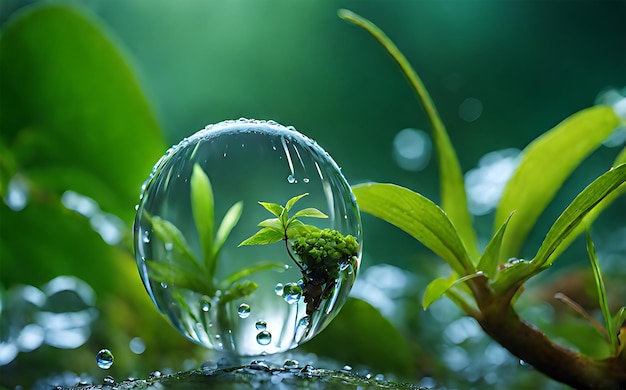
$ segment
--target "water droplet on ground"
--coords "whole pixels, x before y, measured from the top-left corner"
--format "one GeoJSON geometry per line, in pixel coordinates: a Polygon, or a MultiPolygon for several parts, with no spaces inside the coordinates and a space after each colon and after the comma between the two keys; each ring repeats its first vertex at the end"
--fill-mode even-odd
{"type": "Polygon", "coordinates": [[[114,357],[111,351],[107,349],[102,349],[97,353],[96,358],[96,362],[99,368],[104,369],[108,369],[112,366],[114,361],[114,357]]]}
{"type": "Polygon", "coordinates": [[[238,316],[243,319],[247,318],[250,314],[251,310],[249,305],[245,303],[243,303],[239,306],[238,311],[238,316]]]}

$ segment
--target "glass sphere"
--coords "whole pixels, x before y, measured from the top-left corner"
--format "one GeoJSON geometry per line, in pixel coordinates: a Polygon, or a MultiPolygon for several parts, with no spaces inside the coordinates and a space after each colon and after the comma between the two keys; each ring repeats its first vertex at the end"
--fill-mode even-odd
{"type": "Polygon", "coordinates": [[[310,339],[327,326],[343,305],[354,282],[360,263],[362,240],[359,210],[349,185],[335,162],[318,144],[290,127],[285,127],[274,122],[242,119],[210,125],[172,148],[156,163],[142,191],[134,225],[134,241],[137,264],[143,283],[156,306],[179,332],[189,339],[208,348],[242,356],[278,353],[293,348],[310,339]]]}

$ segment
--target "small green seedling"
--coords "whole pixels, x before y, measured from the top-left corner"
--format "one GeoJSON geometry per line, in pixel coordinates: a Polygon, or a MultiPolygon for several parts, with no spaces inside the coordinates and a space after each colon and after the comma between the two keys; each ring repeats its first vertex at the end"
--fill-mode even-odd
{"type": "Polygon", "coordinates": [[[256,233],[242,242],[239,246],[272,244],[280,241],[284,241],[287,253],[291,259],[301,272],[303,279],[303,293],[308,315],[317,310],[322,300],[331,296],[334,290],[339,273],[340,267],[345,266],[355,261],[358,250],[358,244],[355,238],[349,235],[344,236],[336,230],[327,229],[321,229],[313,225],[304,224],[298,218],[307,217],[324,219],[329,217],[316,208],[307,208],[300,210],[289,217],[289,213],[296,202],[309,194],[305,193],[292,198],[283,206],[274,203],[260,202],[258,203],[276,217],[264,220],[257,225],[263,227],[256,233]],[[299,259],[294,258],[292,250],[299,259]]]}
{"type": "Polygon", "coordinates": [[[157,216],[148,216],[156,236],[166,245],[171,245],[174,258],[169,262],[150,261],[146,263],[154,279],[160,282],[191,290],[209,297],[215,297],[220,290],[219,299],[222,304],[249,295],[258,288],[257,283],[244,279],[247,275],[270,269],[282,269],[283,265],[279,263],[262,263],[239,270],[220,281],[216,280],[217,263],[221,249],[233,229],[237,225],[243,210],[243,202],[239,201],[230,207],[223,218],[215,233],[214,228],[214,199],[212,187],[208,177],[199,165],[195,163],[190,181],[192,211],[202,250],[202,257],[198,258],[190,248],[182,232],[172,223],[157,216]]]}

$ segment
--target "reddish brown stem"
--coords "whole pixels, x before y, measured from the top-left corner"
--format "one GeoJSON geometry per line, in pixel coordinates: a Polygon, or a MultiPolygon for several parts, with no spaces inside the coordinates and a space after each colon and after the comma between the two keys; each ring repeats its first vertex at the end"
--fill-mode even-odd
{"type": "Polygon", "coordinates": [[[513,354],[536,369],[556,380],[578,389],[613,389],[617,390],[626,388],[626,362],[618,356],[600,360],[576,353],[553,342],[542,332],[537,328],[521,319],[512,307],[509,299],[493,296],[485,280],[477,280],[472,285],[480,311],[479,316],[475,317],[485,332],[513,354]]]}

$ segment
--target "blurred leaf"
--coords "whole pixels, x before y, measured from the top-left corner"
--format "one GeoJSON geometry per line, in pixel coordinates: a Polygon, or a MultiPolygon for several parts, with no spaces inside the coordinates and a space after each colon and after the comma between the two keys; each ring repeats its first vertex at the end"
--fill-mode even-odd
{"type": "Polygon", "coordinates": [[[418,240],[449,264],[455,272],[461,275],[473,273],[473,266],[460,240],[454,227],[443,211],[435,204],[421,195],[410,190],[393,184],[369,183],[352,187],[361,211],[368,213],[385,221],[399,228],[418,240]]]}
{"type": "Polygon", "coordinates": [[[474,258],[478,257],[477,241],[475,232],[472,226],[472,220],[468,210],[463,176],[459,162],[444,125],[430,96],[422,81],[409,62],[387,35],[375,25],[368,20],[350,11],[343,9],[339,11],[339,16],[363,28],[379,41],[398,64],[419,98],[433,128],[433,137],[438,156],[439,170],[439,176],[441,181],[442,207],[457,230],[459,236],[470,255],[474,258]]]}
{"type": "Polygon", "coordinates": [[[70,189],[97,200],[103,210],[119,216],[130,226],[141,184],[147,176],[152,165],[163,152],[164,146],[158,125],[131,69],[116,47],[95,22],[74,9],[68,7],[43,5],[31,7],[7,24],[0,39],[0,121],[2,142],[11,151],[20,171],[45,190],[58,194],[70,189]]]}
{"type": "MultiPolygon", "coordinates": [[[[202,256],[204,260],[204,267],[209,271],[214,270],[214,263],[216,260],[213,251],[214,210],[214,200],[212,187],[208,177],[203,170],[198,164],[194,164],[192,174],[190,179],[192,212],[202,250],[202,256]]],[[[208,272],[212,276],[214,272],[208,272]]]]}
{"type": "Polygon", "coordinates": [[[486,274],[488,278],[493,279],[496,273],[498,264],[503,260],[501,257],[501,248],[502,242],[506,228],[513,213],[511,213],[507,219],[492,238],[487,245],[484,252],[481,256],[478,265],[478,269],[486,274]]]}
{"type": "Polygon", "coordinates": [[[600,323],[592,316],[579,304],[563,293],[559,292],[554,295],[554,298],[562,302],[589,322],[598,332],[602,336],[604,340],[607,344],[611,344],[606,328],[600,323]]]}
{"type": "Polygon", "coordinates": [[[221,248],[230,234],[232,230],[238,222],[241,216],[243,209],[243,201],[239,201],[232,206],[231,207],[224,216],[219,226],[216,236],[214,246],[214,256],[217,257],[221,248]]]}
{"type": "Polygon", "coordinates": [[[612,318],[610,312],[606,291],[597,255],[589,231],[587,231],[586,238],[586,245],[593,271],[596,288],[598,295],[599,303],[604,319],[606,332],[609,343],[614,351],[617,351],[618,345],[617,333],[614,331],[612,318]]]}
{"type": "Polygon", "coordinates": [[[620,330],[624,324],[626,320],[626,307],[622,306],[624,307],[621,307],[613,318],[612,320],[614,325],[614,329],[616,330],[620,330]]]}
{"type": "Polygon", "coordinates": [[[598,147],[613,131],[618,125],[620,120],[612,108],[605,106],[596,106],[579,112],[571,116],[527,146],[523,152],[521,163],[506,186],[496,212],[494,226],[501,226],[512,211],[516,211],[516,216],[507,227],[508,233],[503,242],[502,253],[505,258],[515,256],[539,217],[570,174],[586,156],[598,147]]]}
{"type": "MultiPolygon", "coordinates": [[[[582,220],[587,213],[591,210],[608,195],[615,190],[626,181],[626,163],[622,165],[612,168],[595,180],[580,193],[557,219],[548,232],[533,261],[533,265],[534,269],[549,267],[556,258],[550,256],[561,243],[575,228],[582,220]]],[[[520,217],[519,214],[516,219],[520,217]]]]}
{"type": "Polygon", "coordinates": [[[349,298],[338,315],[324,331],[313,339],[300,347],[301,349],[315,353],[320,356],[330,357],[343,364],[356,365],[365,365],[384,373],[393,373],[407,377],[411,377],[415,369],[412,355],[406,340],[389,321],[367,302],[353,298],[349,298]]]}

